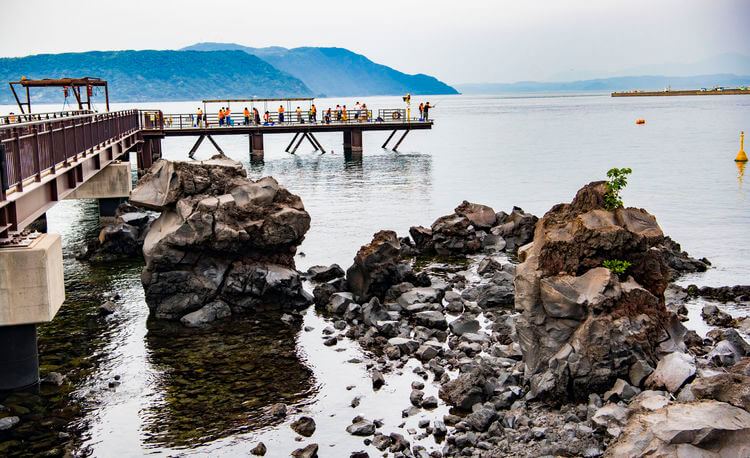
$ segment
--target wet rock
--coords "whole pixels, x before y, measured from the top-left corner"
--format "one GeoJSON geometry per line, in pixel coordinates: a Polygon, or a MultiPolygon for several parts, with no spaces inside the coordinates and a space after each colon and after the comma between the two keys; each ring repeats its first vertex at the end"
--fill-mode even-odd
{"type": "Polygon", "coordinates": [[[485,408],[480,408],[466,417],[466,421],[475,431],[482,432],[487,431],[490,425],[496,418],[496,414],[493,410],[485,408]]]}
{"type": "Polygon", "coordinates": [[[330,300],[331,296],[335,293],[342,292],[346,289],[346,283],[344,279],[336,279],[316,286],[313,291],[313,296],[315,304],[319,306],[326,306],[330,300]]]}
{"type": "Polygon", "coordinates": [[[446,330],[448,327],[447,322],[445,316],[441,312],[435,311],[425,311],[414,314],[414,319],[417,325],[423,326],[428,328],[435,329],[446,330]]]}
{"type": "Polygon", "coordinates": [[[438,354],[438,350],[434,346],[430,345],[421,345],[416,351],[416,356],[423,362],[427,362],[439,355],[438,354]]]}
{"type": "Polygon", "coordinates": [[[9,430],[14,427],[20,422],[20,418],[17,416],[7,416],[9,417],[0,418],[0,431],[5,431],[9,430]]]}
{"type": "Polygon", "coordinates": [[[524,212],[520,207],[514,207],[509,215],[502,212],[497,214],[496,226],[492,228],[492,234],[500,236],[505,240],[506,244],[505,250],[510,251],[515,251],[520,247],[532,241],[536,224],[538,220],[537,216],[524,212]]]}
{"type": "Polygon", "coordinates": [[[413,389],[410,395],[410,401],[412,405],[417,406],[421,406],[422,401],[424,396],[424,391],[413,389]]]}
{"type": "Polygon", "coordinates": [[[186,314],[180,319],[181,323],[187,327],[203,327],[218,319],[222,319],[231,316],[231,311],[228,305],[220,301],[214,301],[202,307],[197,311],[186,314]]]}
{"type": "Polygon", "coordinates": [[[629,380],[633,386],[640,387],[647,378],[654,370],[648,363],[642,360],[639,360],[631,365],[629,372],[629,380]]]}
{"type": "Polygon", "coordinates": [[[390,437],[385,435],[381,433],[375,433],[372,440],[372,444],[377,450],[383,451],[391,445],[391,441],[390,437]]]}
{"type": "Polygon", "coordinates": [[[420,252],[426,254],[432,253],[434,249],[434,245],[432,239],[433,234],[431,229],[420,226],[414,226],[409,228],[409,232],[411,236],[415,243],[415,248],[420,252]]]}
{"type": "Polygon", "coordinates": [[[386,321],[391,320],[387,310],[381,304],[377,297],[373,297],[369,302],[362,307],[362,318],[364,323],[369,326],[375,326],[378,321],[386,321]]]}
{"type": "Polygon", "coordinates": [[[433,396],[428,396],[422,400],[420,406],[425,409],[432,409],[437,408],[438,404],[438,403],[437,399],[433,396]]]}
{"type": "Polygon", "coordinates": [[[315,432],[316,426],[314,420],[310,417],[304,416],[301,417],[290,425],[291,429],[293,430],[302,436],[306,437],[310,437],[315,432]]]}
{"type": "Polygon", "coordinates": [[[373,370],[371,378],[372,378],[372,384],[374,389],[377,390],[382,387],[385,383],[385,380],[381,372],[377,370],[373,370]]]}
{"type": "Polygon", "coordinates": [[[733,365],[737,362],[742,359],[743,355],[742,352],[728,341],[722,340],[710,351],[705,356],[713,363],[718,366],[723,366],[728,367],[733,365]]]}
{"type": "Polygon", "coordinates": [[[303,448],[295,450],[290,455],[295,458],[318,458],[318,452],[317,454],[319,448],[318,444],[311,444],[303,448]]]}
{"type": "Polygon", "coordinates": [[[717,342],[726,341],[728,342],[744,356],[750,356],[750,344],[741,337],[735,329],[719,329],[708,332],[708,337],[717,342]]]}
{"type": "Polygon", "coordinates": [[[677,393],[684,384],[695,375],[696,367],[693,357],[685,353],[675,352],[667,355],[660,360],[655,370],[649,377],[646,382],[646,386],[657,389],[663,387],[672,393],[677,393]]]}
{"type": "Polygon", "coordinates": [[[748,438],[750,434],[750,413],[728,404],[714,401],[701,401],[690,404],[674,404],[653,412],[644,413],[630,418],[620,438],[607,449],[606,456],[735,456],[741,456],[748,453],[748,438]]]}
{"type": "Polygon", "coordinates": [[[99,307],[99,314],[104,316],[109,315],[115,313],[115,312],[118,308],[117,304],[111,301],[106,301],[101,305],[99,307]]]}
{"type": "Polygon", "coordinates": [[[353,303],[353,297],[351,293],[345,292],[332,293],[329,301],[327,305],[327,309],[329,313],[340,315],[344,314],[348,305],[353,303]]]}
{"type": "Polygon", "coordinates": [[[267,449],[263,442],[261,442],[249,452],[253,455],[259,456],[263,456],[267,453],[267,449]]]}
{"type": "Polygon", "coordinates": [[[278,403],[271,406],[269,410],[269,415],[272,417],[277,419],[286,417],[287,413],[287,406],[283,403],[278,403]]]}
{"type": "Polygon", "coordinates": [[[335,337],[327,337],[329,338],[324,338],[323,344],[326,346],[334,346],[338,343],[338,339],[335,337]]]}
{"type": "Polygon", "coordinates": [[[397,301],[402,308],[406,308],[411,305],[419,303],[439,303],[443,296],[443,292],[429,287],[424,287],[422,288],[415,288],[408,291],[399,296],[397,301]]]}
{"type": "Polygon", "coordinates": [[[255,312],[261,306],[292,310],[307,306],[312,299],[302,288],[300,276],[294,268],[294,255],[311,223],[299,197],[290,193],[270,177],[255,181],[248,179],[240,163],[218,156],[208,161],[196,162],[173,162],[160,160],[139,180],[131,194],[130,203],[162,212],[152,225],[142,246],[146,265],[141,276],[149,307],[156,318],[178,319],[217,300],[229,305],[232,313],[255,312]]]}
{"type": "Polygon", "coordinates": [[[612,388],[608,391],[604,393],[603,397],[604,401],[613,402],[617,402],[621,400],[627,400],[638,394],[639,390],[633,387],[622,379],[617,379],[614,384],[612,388]]]}
{"type": "Polygon", "coordinates": [[[490,369],[485,366],[478,366],[470,372],[462,375],[455,379],[443,384],[439,391],[439,397],[447,403],[465,410],[470,410],[475,403],[487,401],[492,394],[495,387],[488,379],[492,374],[490,369]]]}
{"type": "Polygon", "coordinates": [[[41,381],[41,383],[57,386],[61,386],[63,383],[63,377],[60,373],[56,372],[49,372],[41,381]]]}
{"type": "Polygon", "coordinates": [[[431,229],[433,236],[432,240],[434,249],[437,254],[442,256],[457,255],[463,255],[477,252],[481,247],[481,240],[478,238],[476,229],[469,219],[456,213],[438,218],[432,225],[431,229]]]}
{"type": "Polygon", "coordinates": [[[388,344],[395,347],[399,348],[402,355],[408,355],[413,353],[420,347],[419,342],[410,339],[399,337],[395,337],[388,340],[388,344]]]}
{"type": "Polygon", "coordinates": [[[350,434],[356,436],[370,436],[374,434],[375,430],[375,425],[371,422],[363,419],[348,426],[345,430],[350,434]]]}
{"type": "Polygon", "coordinates": [[[354,263],[347,271],[346,277],[349,289],[354,295],[358,302],[367,301],[374,296],[382,299],[389,287],[400,282],[394,280],[393,270],[399,261],[401,246],[395,232],[391,231],[381,231],[373,235],[373,240],[367,245],[362,246],[354,258],[354,263]]]}
{"type": "Polygon", "coordinates": [[[480,328],[479,322],[475,319],[469,316],[462,315],[462,316],[453,321],[449,325],[450,329],[453,334],[460,336],[466,333],[473,333],[477,332],[480,328]]]}
{"type": "Polygon", "coordinates": [[[369,458],[369,454],[367,452],[363,451],[355,451],[357,452],[353,452],[350,454],[350,458],[369,458]]]}
{"type": "Polygon", "coordinates": [[[750,413],[750,376],[734,373],[726,373],[708,377],[698,378],[691,384],[690,389],[697,399],[711,399],[728,403],[746,410],[750,413]]]}
{"type": "Polygon", "coordinates": [[[337,264],[333,264],[329,266],[315,266],[308,268],[307,275],[311,281],[320,282],[327,282],[339,278],[344,277],[345,273],[341,267],[337,264]]]}
{"type": "Polygon", "coordinates": [[[750,285],[741,285],[717,287],[710,287],[706,286],[699,288],[695,285],[689,285],[687,291],[690,296],[699,296],[706,297],[717,300],[721,302],[741,302],[750,300],[750,285]]]}
{"type": "Polygon", "coordinates": [[[709,324],[715,326],[725,327],[729,325],[732,321],[732,317],[728,314],[722,311],[715,305],[710,304],[703,307],[701,314],[702,318],[709,324]]]}

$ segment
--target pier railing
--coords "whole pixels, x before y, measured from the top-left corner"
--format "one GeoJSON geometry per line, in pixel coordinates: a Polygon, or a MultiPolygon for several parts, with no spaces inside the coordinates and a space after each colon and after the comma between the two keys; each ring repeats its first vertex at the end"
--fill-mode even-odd
{"type": "Polygon", "coordinates": [[[7,191],[22,192],[24,185],[28,180],[39,181],[47,174],[55,174],[58,166],[66,166],[80,155],[85,155],[96,147],[138,130],[139,126],[139,114],[136,109],[117,112],[77,115],[60,118],[51,117],[50,119],[22,123],[0,124],[0,154],[0,173],[0,201],[6,200],[7,191]]]}
{"type": "MultiPolygon", "coordinates": [[[[264,113],[259,113],[261,120],[257,123],[254,115],[251,111],[247,124],[243,112],[232,112],[229,118],[230,123],[225,116],[224,121],[220,126],[218,113],[205,113],[199,117],[197,113],[164,113],[153,110],[139,110],[141,128],[158,130],[167,129],[185,129],[203,127],[217,127],[276,126],[297,126],[308,125],[312,122],[309,113],[305,112],[298,114],[294,111],[284,113],[284,123],[280,122],[279,112],[269,112],[269,121],[264,120],[264,113]]],[[[319,124],[354,125],[366,122],[399,123],[420,121],[419,117],[412,115],[407,120],[407,111],[403,109],[379,109],[376,116],[373,110],[348,110],[345,115],[342,111],[338,114],[332,110],[329,122],[325,111],[319,111],[313,122],[319,124]]]]}
{"type": "Polygon", "coordinates": [[[0,116],[0,125],[15,124],[19,124],[29,122],[39,121],[62,118],[73,116],[89,114],[93,114],[94,112],[90,110],[68,110],[70,111],[47,112],[39,113],[4,115],[6,116],[0,116]]]}

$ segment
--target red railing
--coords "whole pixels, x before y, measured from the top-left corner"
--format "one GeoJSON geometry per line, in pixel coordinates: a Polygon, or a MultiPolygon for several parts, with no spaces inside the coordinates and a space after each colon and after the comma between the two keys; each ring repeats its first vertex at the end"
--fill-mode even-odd
{"type": "Polygon", "coordinates": [[[122,137],[139,129],[139,113],[136,109],[109,113],[81,115],[12,125],[0,125],[0,153],[4,152],[0,158],[0,182],[0,201],[5,200],[7,190],[23,191],[24,182],[31,180],[38,181],[47,173],[55,174],[58,165],[67,166],[68,162],[108,142],[122,137]]]}

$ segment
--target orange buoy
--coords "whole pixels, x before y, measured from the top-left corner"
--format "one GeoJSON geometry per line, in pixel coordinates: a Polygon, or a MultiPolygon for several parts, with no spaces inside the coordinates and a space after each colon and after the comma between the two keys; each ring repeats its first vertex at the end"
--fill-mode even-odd
{"type": "Polygon", "coordinates": [[[645,124],[645,120],[643,119],[638,119],[637,121],[636,119],[636,124],[645,124]]]}

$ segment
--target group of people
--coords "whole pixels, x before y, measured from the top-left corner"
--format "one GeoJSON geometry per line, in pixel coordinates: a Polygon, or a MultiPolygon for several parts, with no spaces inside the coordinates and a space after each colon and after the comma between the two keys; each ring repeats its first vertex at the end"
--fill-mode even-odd
{"type": "MultiPolygon", "coordinates": [[[[366,121],[370,120],[370,113],[365,103],[361,104],[357,101],[352,110],[347,110],[347,106],[337,104],[334,110],[330,106],[323,114],[323,122],[329,125],[332,121],[343,122],[351,120],[366,121]]],[[[243,111],[243,125],[261,125],[261,117],[257,108],[248,109],[246,106],[243,111]]],[[[286,119],[284,106],[280,105],[278,109],[278,115],[275,120],[273,116],[267,109],[262,117],[263,125],[272,125],[276,122],[283,124],[286,119]]],[[[231,111],[229,107],[222,107],[218,114],[218,126],[234,126],[234,121],[231,117],[231,111]]],[[[420,120],[428,121],[429,117],[429,110],[435,106],[429,102],[419,104],[420,120]]],[[[208,126],[207,115],[198,107],[194,127],[208,126]]],[[[317,108],[313,103],[306,114],[308,123],[317,123],[317,108]]],[[[298,123],[304,123],[305,115],[298,105],[292,119],[298,123]]]]}

